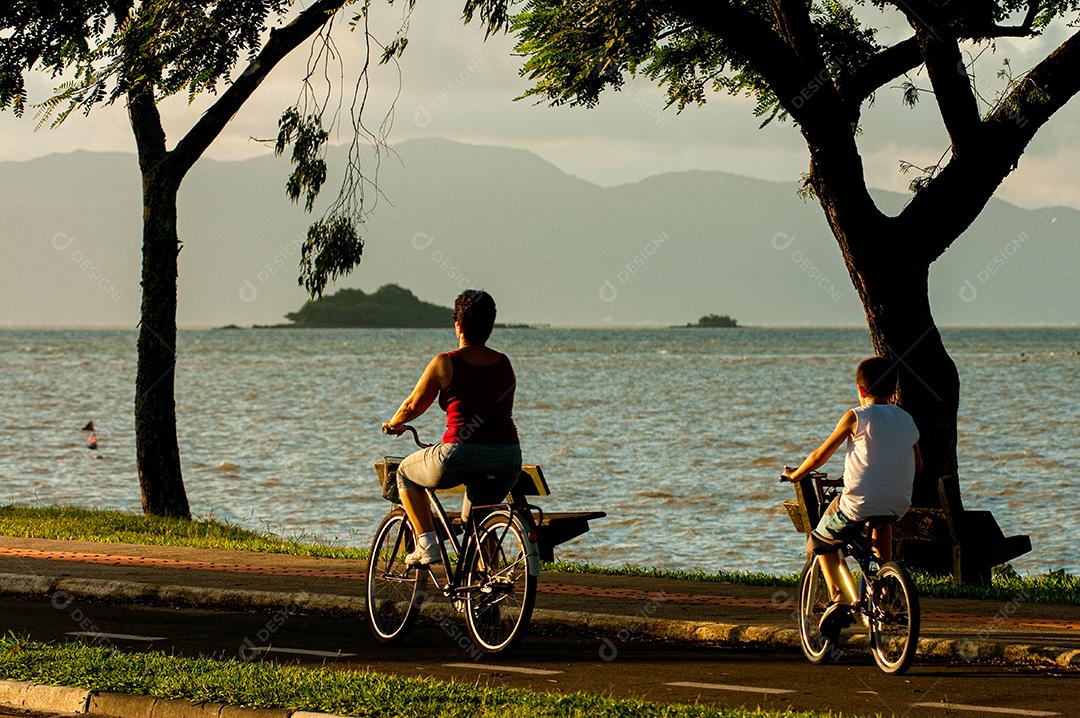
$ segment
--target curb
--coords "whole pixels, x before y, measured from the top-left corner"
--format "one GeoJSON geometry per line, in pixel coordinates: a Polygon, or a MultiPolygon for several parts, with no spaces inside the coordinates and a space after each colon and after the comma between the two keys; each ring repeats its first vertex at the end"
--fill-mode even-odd
{"type": "Polygon", "coordinates": [[[179,699],[161,699],[150,696],[107,692],[99,693],[67,686],[41,685],[18,681],[0,680],[0,706],[40,713],[84,714],[114,718],[348,718],[316,712],[250,708],[218,703],[194,703],[179,699]]]}
{"type": "MultiPolygon", "coordinates": [[[[360,615],[365,611],[364,599],[359,597],[303,592],[280,592],[149,584],[133,582],[6,574],[0,574],[0,594],[49,598],[55,607],[63,609],[75,599],[235,610],[299,610],[317,614],[360,615]]],[[[534,609],[532,625],[570,632],[590,632],[606,636],[600,649],[616,650],[618,643],[643,638],[689,643],[741,645],[801,650],[799,633],[795,628],[653,618],[645,615],[630,616],[546,609],[534,609]]],[[[1063,668],[1080,668],[1080,650],[1042,644],[1021,644],[970,638],[920,638],[917,655],[967,662],[992,661],[1063,668]]],[[[446,606],[428,603],[422,609],[422,616],[439,620],[448,616],[446,606]]],[[[846,641],[849,645],[866,646],[866,634],[856,634],[846,641]]],[[[186,714],[139,716],[139,718],[192,718],[186,714]]],[[[0,687],[0,704],[10,703],[7,691],[12,689],[0,687]]],[[[276,714],[262,718],[288,718],[276,714]]],[[[311,718],[315,715],[302,714],[296,718],[311,718]]]]}
{"type": "MultiPolygon", "coordinates": [[[[533,624],[579,631],[583,629],[612,635],[619,643],[640,637],[691,643],[724,644],[802,650],[799,631],[791,628],[677,620],[537,609],[533,613],[533,624]]],[[[966,662],[1002,661],[1015,664],[1050,666],[1061,668],[1080,668],[1080,650],[1047,645],[1019,644],[963,638],[920,638],[917,650],[918,656],[966,662]]],[[[867,634],[854,634],[845,640],[845,645],[866,648],[868,641],[867,634]]],[[[599,651],[603,659],[605,654],[611,659],[618,645],[610,639],[606,639],[599,651]]]]}
{"type": "Polygon", "coordinates": [[[17,574],[0,574],[0,594],[49,598],[55,607],[62,608],[74,599],[135,603],[161,604],[184,607],[203,607],[242,610],[269,610],[292,609],[325,614],[363,614],[365,607],[364,598],[329,594],[302,592],[280,592],[238,589],[225,589],[93,579],[52,577],[17,574]]]}

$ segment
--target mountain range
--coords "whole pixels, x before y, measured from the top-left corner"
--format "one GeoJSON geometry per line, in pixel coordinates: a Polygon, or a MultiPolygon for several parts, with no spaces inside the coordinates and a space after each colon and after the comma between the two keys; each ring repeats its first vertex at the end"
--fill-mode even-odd
{"type": "MultiPolygon", "coordinates": [[[[603,187],[569,175],[532,152],[425,138],[402,143],[382,163],[378,176],[379,198],[366,222],[364,259],[352,275],[329,288],[358,287],[371,291],[390,282],[410,289],[421,299],[446,307],[463,287],[486,288],[497,298],[500,321],[580,325],[673,325],[713,313],[732,315],[745,325],[860,325],[863,313],[819,206],[796,197],[796,182],[771,182],[714,170],[660,174],[638,182],[603,187]]],[[[136,159],[130,154],[75,152],[0,164],[0,244],[3,248],[0,325],[135,325],[138,320],[141,204],[136,159]]],[[[200,160],[185,181],[179,197],[180,261],[179,320],[182,325],[273,324],[307,299],[296,280],[299,251],[310,217],[283,195],[289,161],[269,155],[240,161],[200,160]]],[[[994,199],[976,222],[932,268],[932,300],[939,323],[955,325],[1074,325],[1080,323],[1080,286],[1073,275],[1080,261],[1080,211],[1063,207],[1029,210],[994,199]]],[[[324,203],[337,187],[344,149],[331,147],[324,203]]],[[[900,193],[874,192],[881,208],[894,213],[908,198],[900,193]]]]}

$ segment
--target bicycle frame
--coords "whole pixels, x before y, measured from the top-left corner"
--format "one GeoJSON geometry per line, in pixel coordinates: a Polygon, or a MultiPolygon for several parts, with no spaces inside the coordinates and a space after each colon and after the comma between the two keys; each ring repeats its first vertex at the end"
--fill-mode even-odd
{"type": "MultiPolygon", "coordinates": [[[[863,625],[868,633],[871,652],[878,667],[887,674],[898,674],[907,671],[918,648],[919,618],[918,594],[912,579],[901,563],[892,560],[883,562],[873,551],[873,529],[896,520],[892,517],[871,517],[865,524],[863,532],[849,538],[836,548],[837,570],[830,581],[827,565],[822,555],[812,555],[805,565],[800,581],[798,621],[803,653],[814,664],[834,661],[839,633],[846,625],[838,623],[826,631],[817,609],[822,608],[822,618],[827,614],[824,605],[838,596],[822,597],[819,592],[822,587],[818,580],[827,585],[833,584],[851,606],[848,616],[863,625]],[[848,556],[854,560],[862,574],[857,586],[847,561],[848,556]]],[[[798,500],[804,511],[803,526],[810,532],[843,483],[814,471],[801,479],[795,486],[798,500]]]]}
{"type": "Polygon", "coordinates": [[[452,598],[481,587],[474,585],[466,585],[464,572],[472,551],[480,550],[479,523],[476,519],[476,511],[480,510],[486,514],[497,511],[504,511],[512,517],[516,512],[514,504],[508,503],[473,505],[466,520],[462,524],[462,540],[458,541],[457,534],[449,517],[434,491],[429,489],[426,493],[433,512],[456,556],[456,562],[451,563],[445,540],[440,542],[440,550],[446,572],[446,582],[441,585],[435,572],[428,569],[428,573],[436,587],[448,597],[452,598]]]}
{"type": "MultiPolygon", "coordinates": [[[[880,563],[868,541],[869,536],[866,543],[858,538],[851,539],[839,548],[841,587],[851,604],[855,606],[865,621],[870,608],[869,604],[871,591],[867,590],[872,583],[875,573],[871,567],[871,562],[880,563]],[[859,567],[863,578],[862,585],[858,587],[847,563],[844,558],[851,557],[859,567]]],[[[829,479],[826,474],[814,471],[806,476],[813,482],[813,494],[821,507],[827,506],[836,495],[838,488],[843,485],[841,478],[829,479]]]]}

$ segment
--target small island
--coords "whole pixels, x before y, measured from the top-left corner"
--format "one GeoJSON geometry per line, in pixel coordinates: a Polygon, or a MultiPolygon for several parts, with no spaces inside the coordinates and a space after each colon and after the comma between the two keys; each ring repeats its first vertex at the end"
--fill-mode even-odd
{"type": "Polygon", "coordinates": [[[293,324],[279,326],[314,328],[446,328],[452,325],[453,312],[451,308],[440,306],[420,300],[411,291],[396,284],[386,284],[370,294],[358,289],[341,289],[333,294],[307,302],[297,311],[285,315],[293,324]]]}
{"type": "Polygon", "coordinates": [[[738,324],[736,319],[726,315],[709,314],[700,318],[697,323],[687,323],[684,327],[693,328],[737,328],[738,324]]]}
{"type": "MultiPolygon", "coordinates": [[[[453,309],[420,300],[408,289],[395,284],[386,284],[371,294],[358,289],[342,289],[330,295],[306,302],[299,310],[285,315],[291,322],[271,325],[253,325],[257,329],[312,328],[447,328],[453,326],[453,309]]],[[[495,323],[495,328],[532,329],[537,325],[518,323],[495,323]]],[[[238,328],[234,324],[220,329],[238,328]]]]}

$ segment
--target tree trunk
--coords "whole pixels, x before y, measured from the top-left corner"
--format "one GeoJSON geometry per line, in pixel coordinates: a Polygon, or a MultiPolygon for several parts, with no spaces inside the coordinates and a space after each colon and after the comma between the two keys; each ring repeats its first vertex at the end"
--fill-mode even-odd
{"type": "Polygon", "coordinates": [[[957,475],[957,417],[960,385],[956,366],[946,349],[932,315],[928,295],[928,267],[920,263],[904,264],[894,260],[890,267],[868,269],[861,272],[864,290],[863,303],[875,352],[894,362],[899,370],[898,403],[914,417],[920,433],[919,445],[923,460],[923,470],[916,479],[913,503],[917,506],[936,506],[939,500],[938,478],[957,475]]]}
{"type": "Polygon", "coordinates": [[[875,353],[893,360],[899,371],[898,403],[913,416],[920,432],[919,444],[923,459],[923,471],[916,477],[913,499],[914,506],[935,506],[939,505],[938,478],[957,475],[957,416],[959,400],[959,377],[956,366],[945,347],[931,312],[928,286],[929,262],[914,255],[908,243],[899,235],[895,221],[883,216],[847,216],[842,227],[839,214],[826,206],[826,213],[839,244],[853,283],[862,301],[875,353]]]}
{"type": "MultiPolygon", "coordinates": [[[[957,478],[957,419],[960,385],[957,368],[945,347],[930,310],[928,279],[931,259],[918,249],[926,243],[914,241],[915,231],[875,211],[851,211],[841,214],[830,196],[821,201],[846,262],[853,283],[863,303],[875,352],[895,363],[899,371],[898,403],[912,415],[920,432],[919,445],[923,459],[923,469],[915,478],[912,505],[924,511],[913,511],[905,530],[894,536],[894,549],[908,567],[940,574],[951,573],[958,581],[985,584],[991,581],[991,568],[1032,550],[1027,535],[1005,536],[990,512],[964,509],[958,480],[940,481],[945,477],[957,478]]],[[[943,237],[936,237],[942,246],[948,246],[943,237]]]]}
{"type": "Polygon", "coordinates": [[[191,517],[182,477],[177,440],[174,389],[176,346],[177,264],[179,245],[176,222],[177,184],[157,172],[143,170],[143,197],[142,294],[135,404],[136,449],[143,510],[148,515],[191,517]]]}

